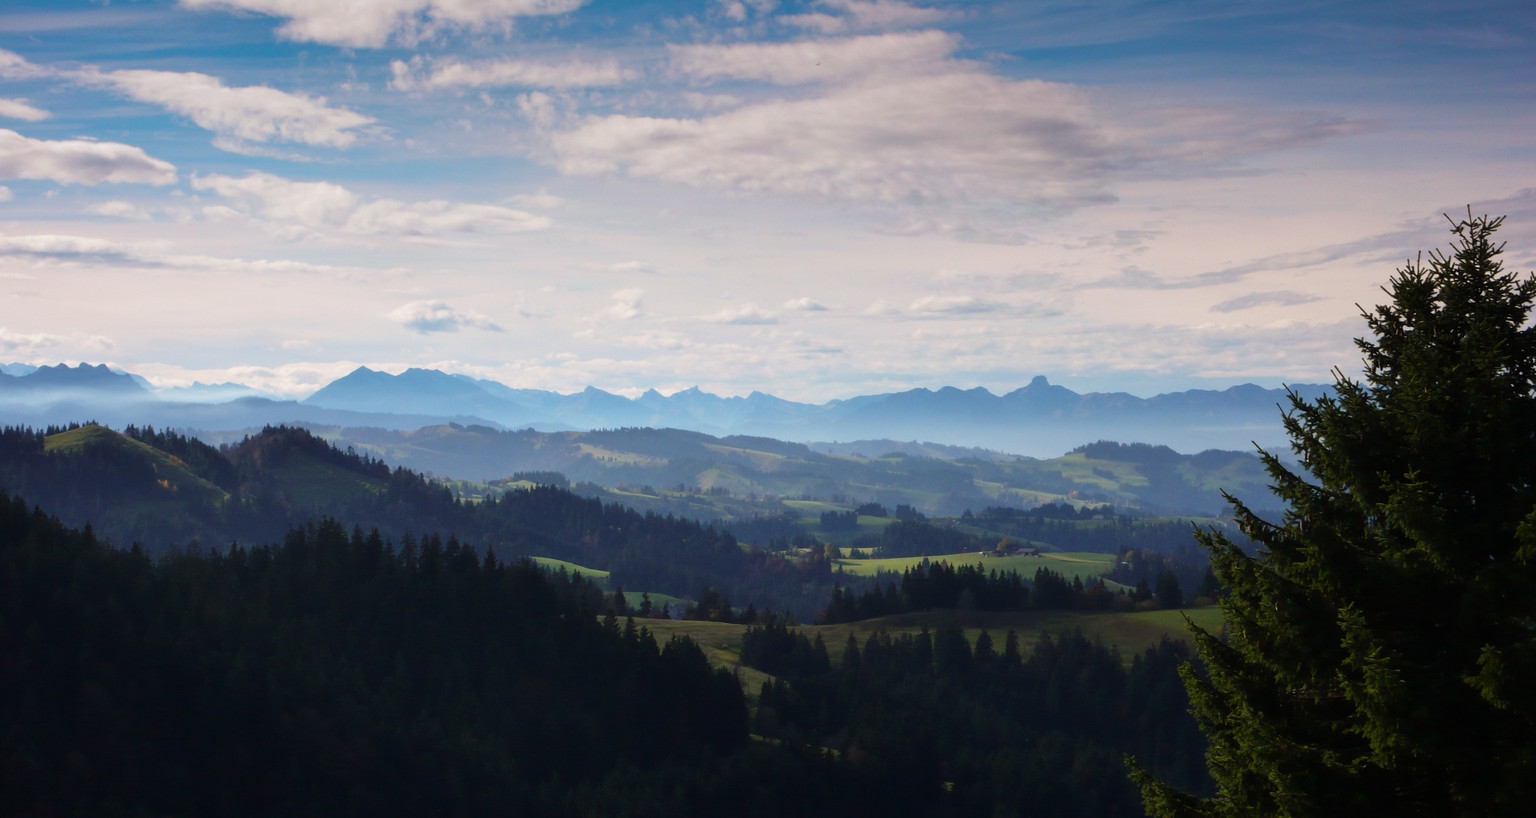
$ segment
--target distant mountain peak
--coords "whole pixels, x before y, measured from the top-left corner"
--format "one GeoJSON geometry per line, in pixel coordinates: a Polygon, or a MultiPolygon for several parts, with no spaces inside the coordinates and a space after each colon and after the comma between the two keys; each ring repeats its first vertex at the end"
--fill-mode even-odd
{"type": "MultiPolygon", "coordinates": [[[[216,429],[248,428],[278,422],[343,422],[392,428],[405,424],[458,421],[558,431],[577,429],[678,428],[711,434],[762,436],[788,440],[913,439],[1046,456],[1091,439],[1158,441],[1182,450],[1284,445],[1278,405],[1286,404],[1285,391],[1245,383],[1218,389],[1194,389],[1144,398],[1126,393],[1076,392],[1037,374],[1015,390],[999,396],[983,386],[920,388],[811,403],[791,401],[757,389],[743,396],[721,397],[695,384],[667,395],[653,387],[634,397],[590,386],[571,394],[522,387],[416,366],[395,374],[360,365],[300,401],[276,400],[248,387],[229,383],[147,389],[132,376],[99,364],[53,365],[17,374],[22,365],[0,366],[0,411],[8,421],[24,419],[41,424],[92,418],[118,422],[216,429]]],[[[1304,399],[1314,399],[1332,390],[1324,384],[1290,384],[1304,399]]]]}
{"type": "Polygon", "coordinates": [[[29,374],[18,377],[16,382],[35,389],[105,391],[118,392],[148,396],[148,391],[134,376],[114,371],[105,364],[97,365],[81,363],[74,367],[62,364],[40,367],[29,374]]]}

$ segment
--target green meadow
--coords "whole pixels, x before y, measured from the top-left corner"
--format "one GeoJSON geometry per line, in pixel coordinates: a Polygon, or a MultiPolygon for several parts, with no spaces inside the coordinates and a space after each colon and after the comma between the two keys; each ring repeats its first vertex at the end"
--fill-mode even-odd
{"type": "MultiPolygon", "coordinates": [[[[946,562],[953,566],[978,565],[989,571],[995,570],[1000,573],[1015,572],[1026,578],[1032,578],[1036,570],[1043,567],[1070,579],[1077,578],[1087,582],[1108,572],[1114,567],[1115,554],[1087,552],[1043,552],[1037,556],[993,556],[989,553],[968,552],[924,557],[909,557],[842,559],[835,561],[836,570],[858,576],[875,576],[881,573],[901,573],[926,561],[933,563],[946,562]]],[[[1106,585],[1112,589],[1119,589],[1121,585],[1107,580],[1106,585]]]]}
{"type": "Polygon", "coordinates": [[[155,473],[157,484],[170,495],[178,494],[201,505],[214,505],[228,499],[227,492],[191,472],[180,459],[105,427],[95,424],[88,424],[51,435],[44,439],[44,451],[51,454],[73,454],[105,449],[127,454],[134,458],[148,463],[155,473]]]}
{"type": "MultiPolygon", "coordinates": [[[[1167,638],[1177,641],[1188,641],[1187,621],[1214,633],[1220,631],[1223,621],[1218,606],[1186,609],[1121,612],[1038,611],[986,613],[937,610],[839,624],[802,626],[799,630],[812,640],[820,635],[834,663],[842,659],[850,634],[860,646],[873,634],[882,631],[896,637],[952,625],[958,626],[973,644],[982,631],[986,631],[999,652],[1009,629],[1016,633],[1025,656],[1047,636],[1077,632],[1117,649],[1127,665],[1134,657],[1167,638]]],[[[675,620],[636,619],[661,642],[675,636],[687,636],[702,646],[714,665],[740,673],[746,691],[754,697],[766,674],[739,665],[742,635],[748,626],[724,623],[675,620]]]]}
{"type": "MultiPolygon", "coordinates": [[[[574,576],[578,575],[592,582],[602,589],[611,591],[610,572],[580,565],[575,563],[547,557],[531,557],[532,562],[550,571],[563,570],[574,576]]],[[[670,605],[673,612],[678,612],[690,601],[683,598],[661,593],[649,592],[648,595],[655,611],[660,612],[663,606],[670,605]]],[[[633,609],[638,609],[648,592],[627,590],[624,593],[626,603],[633,609]]]]}

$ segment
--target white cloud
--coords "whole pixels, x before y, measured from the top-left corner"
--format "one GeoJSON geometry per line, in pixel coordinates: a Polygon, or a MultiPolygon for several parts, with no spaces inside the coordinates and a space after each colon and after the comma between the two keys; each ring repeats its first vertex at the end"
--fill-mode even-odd
{"type": "Polygon", "coordinates": [[[817,39],[778,43],[721,44],[669,46],[670,63],[675,71],[691,77],[759,80],[781,84],[827,83],[875,75],[891,82],[893,73],[905,74],[934,69],[960,45],[958,36],[941,31],[932,30],[910,33],[873,35],[838,39],[817,39]]]}
{"type": "Polygon", "coordinates": [[[538,91],[518,95],[517,104],[521,115],[531,124],[538,128],[545,129],[552,128],[559,119],[559,114],[554,101],[549,95],[538,91]]]}
{"type": "MultiPolygon", "coordinates": [[[[1335,118],[1214,108],[1174,117],[1139,101],[1120,100],[1070,84],[999,77],[962,62],[940,60],[921,72],[874,72],[827,85],[816,94],[770,98],[713,116],[678,118],[621,114],[587,117],[565,126],[549,116],[540,120],[554,164],[566,174],[624,175],[700,187],[866,201],[936,213],[945,202],[963,206],[967,213],[943,221],[969,221],[972,215],[997,207],[1063,210],[1114,200],[1118,184],[1149,179],[1183,179],[1231,172],[1244,157],[1355,132],[1358,126],[1335,118]]],[[[773,46],[718,46],[714,68],[684,60],[689,69],[789,82],[808,76],[773,46]]],[[[998,222],[1017,221],[1014,213],[1001,213],[998,222]]],[[[860,38],[860,42],[895,42],[878,38],[860,38]]]]}
{"type": "Polygon", "coordinates": [[[1007,304],[997,301],[982,299],[972,296],[924,296],[914,301],[909,308],[909,312],[916,315],[952,315],[959,316],[993,312],[1007,308],[1007,304]]]}
{"type": "Polygon", "coordinates": [[[467,62],[452,59],[429,61],[419,56],[408,61],[396,60],[391,63],[391,87],[397,90],[410,91],[462,88],[514,87],[560,89],[616,86],[633,79],[635,74],[620,67],[616,61],[589,62],[581,61],[548,62],[514,59],[467,62]]]}
{"type": "Polygon", "coordinates": [[[0,49],[0,77],[11,79],[27,79],[47,76],[53,73],[51,69],[34,64],[12,51],[0,49]]]}
{"type": "Polygon", "coordinates": [[[221,150],[243,156],[274,159],[292,162],[310,162],[315,161],[312,156],[296,151],[283,150],[247,142],[235,137],[217,135],[212,141],[212,145],[221,150]]]}
{"type": "Polygon", "coordinates": [[[824,34],[833,34],[845,31],[848,27],[848,22],[845,18],[835,15],[819,12],[783,16],[781,20],[786,23],[824,34]]]}
{"type": "Polygon", "coordinates": [[[628,288],[615,291],[612,295],[614,303],[607,308],[599,312],[595,317],[599,319],[608,319],[629,320],[638,318],[643,315],[643,298],[644,290],[638,288],[628,288]]]}
{"type": "Polygon", "coordinates": [[[30,121],[41,121],[51,117],[48,112],[33,106],[23,99],[16,99],[0,98],[0,117],[30,121]]]}
{"type": "MultiPolygon", "coordinates": [[[[1378,258],[1385,261],[1393,260],[1401,248],[1433,243],[1438,237],[1433,230],[1439,227],[1433,218],[1404,223],[1393,230],[1339,243],[1264,256],[1245,263],[1182,277],[1161,276],[1135,265],[1125,267],[1116,274],[1080,283],[1078,289],[1103,289],[1180,290],[1233,284],[1259,274],[1315,268],[1349,259],[1365,259],[1378,258]]],[[[1236,299],[1236,306],[1224,311],[1248,308],[1242,299],[1236,299]]],[[[1264,303],[1277,303],[1272,299],[1264,303]]]]}
{"type": "Polygon", "coordinates": [[[658,270],[654,265],[640,260],[629,260],[608,265],[605,269],[611,272],[628,275],[638,274],[643,275],[658,275],[658,270]]]}
{"type": "Polygon", "coordinates": [[[130,252],[125,244],[96,238],[51,234],[0,236],[0,257],[19,257],[96,259],[129,256],[130,252]]]}
{"type": "Polygon", "coordinates": [[[0,186],[0,202],[4,202],[9,201],[14,198],[14,195],[10,188],[5,186],[0,186]]]}
{"type": "Polygon", "coordinates": [[[1090,108],[1075,87],[1038,81],[1012,82],[974,73],[951,72],[838,87],[819,97],[767,101],[703,119],[674,119],[617,115],[588,118],[572,130],[552,132],[550,143],[562,171],[580,174],[626,174],[688,185],[902,203],[960,196],[1072,203],[1107,198],[1101,178],[1121,153],[1094,124],[1090,108]]]}
{"type": "Polygon", "coordinates": [[[12,332],[5,327],[0,326],[0,351],[9,354],[21,353],[26,354],[34,353],[40,350],[60,345],[64,340],[61,336],[45,333],[24,334],[12,332]]]}
{"type": "Polygon", "coordinates": [[[963,319],[990,313],[1015,311],[1014,307],[1004,302],[965,295],[930,295],[917,298],[904,308],[893,304],[884,299],[877,300],[861,312],[866,317],[888,318],[912,320],[963,319]]]}
{"type": "Polygon", "coordinates": [[[232,208],[222,205],[210,205],[199,208],[199,212],[207,219],[219,221],[226,221],[241,218],[242,214],[238,211],[232,208]]]}
{"type": "Polygon", "coordinates": [[[740,106],[743,102],[742,98],[734,95],[726,94],[708,94],[689,91],[681,94],[678,98],[690,108],[700,111],[715,111],[728,109],[740,106]]]}
{"type": "Polygon", "coordinates": [[[220,137],[255,142],[281,142],[344,148],[355,143],[359,130],[375,123],[372,118],[347,110],[329,106],[324,98],[291,93],[264,86],[227,87],[219,78],[202,73],[141,70],[81,73],[80,78],[85,81],[106,84],[137,100],[157,105],[189,119],[220,137]]]}
{"type": "Polygon", "coordinates": [[[559,208],[565,205],[565,200],[558,196],[553,195],[541,190],[540,192],[514,195],[507,200],[521,206],[550,210],[559,208]]]}
{"type": "Polygon", "coordinates": [[[762,310],[754,304],[745,304],[735,308],[729,308],[705,319],[713,323],[735,325],[768,325],[778,323],[778,317],[772,313],[762,310]]]}
{"type": "Polygon", "coordinates": [[[498,205],[453,203],[441,200],[407,203],[389,199],[379,199],[359,207],[347,221],[347,230],[364,233],[402,235],[432,235],[453,232],[522,232],[544,230],[552,224],[546,217],[498,205]]]}
{"type": "Polygon", "coordinates": [[[870,29],[907,28],[934,24],[949,16],[945,10],[924,7],[894,0],[824,0],[817,5],[835,13],[817,12],[789,15],[782,18],[784,22],[804,28],[827,33],[837,33],[851,28],[870,29]]]}
{"type": "Polygon", "coordinates": [[[392,38],[410,41],[444,26],[480,27],[508,22],[518,17],[569,13],[586,4],[587,0],[369,0],[365,2],[330,0],[179,0],[182,6],[195,9],[249,11],[287,19],[277,32],[288,39],[317,42],[349,47],[381,47],[392,38]]]}
{"type": "Polygon", "coordinates": [[[788,309],[809,312],[818,312],[827,311],[828,307],[808,297],[803,297],[785,302],[784,307],[788,309]]]}
{"type": "Polygon", "coordinates": [[[79,334],[63,335],[48,333],[19,333],[10,331],[7,327],[0,326],[0,354],[28,358],[37,357],[47,350],[67,345],[82,350],[97,352],[103,352],[115,347],[114,341],[104,336],[79,334]]]}
{"type": "Polygon", "coordinates": [[[269,174],[253,172],[239,178],[215,174],[194,177],[192,184],[195,189],[212,191],[233,201],[242,211],[266,221],[279,228],[312,231],[333,230],[351,234],[421,236],[460,232],[522,232],[546,229],[552,222],[546,217],[495,204],[463,204],[437,200],[409,203],[391,199],[365,200],[346,188],[329,182],[297,182],[269,174]]]}
{"type": "Polygon", "coordinates": [[[390,312],[389,318],[420,334],[447,332],[456,332],[463,328],[471,328],[500,333],[503,329],[490,318],[477,312],[457,310],[441,301],[429,300],[408,303],[390,312]]]}
{"type": "MultiPolygon", "coordinates": [[[[109,87],[137,101],[148,102],[187,118],[217,135],[216,146],[242,153],[261,153],[260,149],[241,144],[245,142],[281,142],[334,147],[349,147],[375,120],[355,112],[330,106],[324,98],[288,92],[264,86],[226,86],[219,78],[202,73],[147,70],[102,71],[89,67],[76,70],[62,70],[34,64],[13,52],[0,50],[0,78],[62,77],[77,83],[109,87]]],[[[22,100],[0,99],[0,116],[38,121],[50,115],[22,100]]]]}
{"type": "Polygon", "coordinates": [[[357,269],[286,260],[224,258],[200,255],[175,253],[166,244],[157,242],[127,243],[89,237],[53,234],[37,234],[16,236],[0,236],[0,257],[26,259],[40,264],[57,263],[107,267],[115,269],[126,267],[145,269],[168,268],[232,274],[341,274],[356,273],[357,269]]]}
{"type": "Polygon", "coordinates": [[[175,184],[177,172],[172,164],[149,156],[140,148],[124,144],[81,139],[54,141],[32,139],[10,130],[0,128],[0,179],[49,180],[65,184],[138,183],[158,185],[175,184]]]}
{"type": "Polygon", "coordinates": [[[744,21],[747,17],[747,10],[745,5],[737,0],[721,0],[718,3],[722,14],[733,21],[740,22],[744,21]]]}
{"type": "Polygon", "coordinates": [[[1235,297],[1214,305],[1209,309],[1213,312],[1234,312],[1262,306],[1293,306],[1322,300],[1320,296],[1291,291],[1271,291],[1251,293],[1235,297]]]}
{"type": "Polygon", "coordinates": [[[112,200],[91,205],[86,208],[86,212],[97,215],[141,221],[150,219],[149,213],[142,208],[126,201],[120,200],[112,200]]]}
{"type": "Polygon", "coordinates": [[[885,28],[929,25],[945,19],[948,15],[946,11],[893,0],[823,0],[821,5],[842,11],[860,26],[885,28]]]}
{"type": "MultiPolygon", "coordinates": [[[[330,362],[299,362],[273,366],[241,365],[215,369],[189,368],[175,364],[146,362],[135,365],[135,371],[160,387],[189,384],[195,381],[214,383],[232,382],[246,385],[267,394],[301,398],[356,369],[360,362],[349,360],[330,362]]],[[[283,342],[283,348],[296,352],[313,352],[316,347],[288,342],[283,342]]],[[[377,369],[384,369],[383,365],[373,361],[370,365],[377,369]]]]}
{"type": "Polygon", "coordinates": [[[347,188],[328,182],[296,182],[267,173],[253,172],[243,177],[234,177],[217,174],[192,177],[192,187],[198,190],[211,191],[237,202],[247,211],[273,221],[295,223],[313,227],[343,225],[359,205],[359,198],[347,188]]]}

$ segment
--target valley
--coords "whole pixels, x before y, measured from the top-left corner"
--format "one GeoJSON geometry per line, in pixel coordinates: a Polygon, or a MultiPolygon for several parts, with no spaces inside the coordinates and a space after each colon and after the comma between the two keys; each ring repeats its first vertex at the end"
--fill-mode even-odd
{"type": "MultiPolygon", "coordinates": [[[[1107,761],[1125,752],[1157,753],[1157,768],[1199,787],[1198,741],[1175,695],[1146,700],[1154,690],[1175,690],[1189,622],[1220,629],[1189,534],[1191,523],[1226,526],[1220,517],[1158,513],[1154,501],[1204,503],[1201,486],[1242,470],[1250,456],[1098,443],[1050,461],[869,442],[874,456],[775,441],[648,429],[542,434],[450,427],[434,430],[434,441],[462,435],[543,453],[509,476],[486,481],[425,475],[386,461],[377,431],[329,440],[303,427],[274,426],[219,446],[173,431],[71,424],[0,430],[0,496],[33,499],[58,517],[27,516],[21,501],[0,503],[0,512],[44,532],[16,541],[0,535],[0,570],[137,576],[108,590],[110,604],[154,635],[156,611],[177,609],[175,629],[198,634],[183,653],[161,647],[162,662],[188,669],[210,707],[230,708],[247,694],[275,703],[261,682],[242,681],[238,662],[255,647],[206,655],[201,647],[233,638],[269,645],[264,623],[276,618],[292,634],[328,633],[342,653],[317,659],[309,635],[265,648],[260,662],[293,686],[309,667],[324,669],[298,701],[370,697],[380,722],[359,716],[311,729],[352,733],[371,746],[391,746],[388,731],[418,705],[446,725],[460,723],[447,704],[512,688],[537,701],[552,679],[571,690],[551,712],[567,713],[591,695],[644,697],[661,711],[615,732],[593,726],[540,766],[569,771],[598,734],[633,742],[631,728],[669,737],[641,762],[632,746],[586,764],[639,764],[652,780],[694,800],[709,782],[795,765],[819,804],[836,803],[861,775],[902,777],[899,802],[936,807],[987,766],[946,738],[910,743],[900,723],[955,736],[988,734],[977,718],[987,701],[1026,695],[1042,707],[988,740],[986,754],[1006,753],[1026,736],[1072,736],[1087,749],[1031,752],[1039,803],[1070,804],[1082,791],[1098,793],[1082,805],[1124,812],[1135,797],[1114,766],[1100,765],[1071,779],[1047,769],[1082,751],[1107,761]],[[403,656],[430,657],[439,649],[412,636],[431,628],[462,657],[474,632],[538,664],[508,683],[503,657],[477,659],[502,681],[480,693],[424,694],[476,683],[455,663],[438,675],[402,670],[403,656]],[[710,752],[752,762],[752,768],[684,785],[677,770],[711,769],[710,752]],[[1094,715],[1106,706],[1159,726],[1154,734],[1128,735],[1094,715]],[[553,655],[576,646],[613,677],[600,685],[553,655]],[[915,745],[953,761],[912,770],[889,753],[915,745]],[[523,611],[503,626],[473,619],[523,611]],[[1047,712],[1081,712],[1086,720],[1044,718],[1047,712]],[[644,685],[629,678],[635,672],[660,674],[644,685]],[[1092,686],[1063,684],[1088,672],[1092,686]]],[[[496,764],[504,751],[519,759],[541,740],[502,721],[458,730],[480,736],[474,745],[436,751],[450,763],[496,764]]],[[[79,604],[71,581],[8,600],[32,610],[79,604]]],[[[635,803],[650,787],[610,778],[582,790],[635,803]]],[[[388,761],[354,763],[370,791],[394,792],[388,761]]],[[[131,731],[107,741],[67,737],[105,761],[140,737],[131,731]]],[[[574,795],[510,793],[501,804],[589,804],[574,795]]],[[[159,701],[154,679],[124,691],[134,701],[159,701]]],[[[87,640],[88,650],[119,651],[114,632],[87,640]]],[[[504,718],[529,720],[527,708],[480,704],[504,718]]],[[[282,735],[251,725],[263,748],[282,747],[282,735]]],[[[176,763],[205,776],[203,760],[177,757],[176,763]]],[[[437,742],[430,732],[409,739],[418,747],[437,742]]],[[[40,644],[25,662],[47,662],[40,644]]],[[[114,698],[107,709],[140,706],[114,698]]]]}

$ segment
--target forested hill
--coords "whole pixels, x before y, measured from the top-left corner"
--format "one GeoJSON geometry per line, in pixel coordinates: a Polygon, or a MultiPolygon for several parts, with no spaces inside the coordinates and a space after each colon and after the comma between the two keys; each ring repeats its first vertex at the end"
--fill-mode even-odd
{"type": "MultiPolygon", "coordinates": [[[[610,587],[697,601],[708,589],[741,607],[790,612],[805,622],[821,614],[837,584],[857,586],[874,578],[842,576],[834,542],[897,557],[990,551],[1004,538],[1021,539],[1065,550],[1085,549],[1110,554],[1133,549],[1164,555],[1149,562],[1138,559],[1142,572],[1113,578],[1131,586],[1170,567],[1191,590],[1204,571],[1203,562],[1180,563],[1178,554],[1190,548],[1189,521],[1118,517],[1108,509],[1077,509],[1072,520],[1054,519],[1071,506],[1044,505],[1028,513],[990,507],[954,520],[930,522],[898,506],[896,521],[878,504],[797,517],[826,503],[803,503],[728,523],[700,521],[582,496],[560,487],[525,482],[465,502],[442,484],[354,451],[342,451],[303,429],[273,427],[221,449],[175,433],[135,427],[119,432],[95,424],[61,429],[0,429],[0,486],[123,549],[138,544],[153,555],[279,542],[288,530],[325,517],[403,543],[460,544],[504,560],[526,557],[553,558],[605,573],[610,587]]],[[[1098,444],[1104,454],[1141,457],[1148,472],[1177,467],[1184,458],[1165,449],[1098,444]]],[[[625,500],[647,499],[632,491],[625,500]]]]}
{"type": "MultiPolygon", "coordinates": [[[[370,428],[311,427],[316,433],[335,443],[415,470],[470,480],[496,480],[519,472],[558,471],[571,481],[598,485],[692,490],[727,496],[829,497],[835,495],[893,506],[905,504],[931,515],[952,516],[990,506],[1028,507],[1052,499],[1071,499],[1135,507],[1151,513],[1210,514],[1225,508],[1222,490],[1242,496],[1258,508],[1275,508],[1260,460],[1250,452],[1210,450],[1187,456],[1164,446],[1102,442],[1079,446],[1059,458],[1037,459],[981,450],[876,440],[808,445],[746,435],[719,437],[677,429],[627,428],[589,432],[500,431],[488,427],[445,424],[404,431],[370,428]]],[[[709,503],[678,510],[692,517],[711,517],[709,503]]]]}
{"type": "Polygon", "coordinates": [[[1118,653],[1077,636],[1037,645],[1024,662],[1011,633],[999,655],[979,640],[973,652],[957,629],[894,640],[879,634],[832,666],[824,649],[770,623],[779,642],[798,640],[792,653],[820,658],[812,667],[772,666],[769,647],[754,640],[748,664],[775,670],[750,711],[736,676],[711,668],[700,647],[683,637],[659,644],[641,623],[598,617],[603,595],[590,583],[428,536],[398,544],[327,519],[293,529],[276,545],[149,557],[143,549],[115,550],[0,492],[0,781],[10,815],[617,816],[949,816],[1037,811],[1060,816],[1133,816],[1139,812],[1119,759],[1130,751],[1193,788],[1203,784],[1188,762],[1200,753],[1174,673],[1183,649],[1165,642],[1124,669],[1118,653]]]}
{"type": "MultiPolygon", "coordinates": [[[[1119,653],[1077,637],[1030,656],[967,648],[950,633],[868,643],[836,665],[775,669],[749,711],[735,677],[711,672],[702,649],[688,641],[659,644],[640,627],[599,615],[621,586],[721,602],[711,610],[732,614],[727,598],[808,618],[867,578],[833,571],[836,546],[768,551],[698,522],[647,514],[543,485],[465,502],[420,475],[333,447],[301,429],[272,428],[223,450],[172,433],[87,427],[0,431],[0,481],[27,500],[0,498],[0,779],[17,814],[250,815],[843,815],[876,813],[935,817],[1044,809],[1057,816],[1136,815],[1135,799],[1118,760],[1131,752],[1195,790],[1198,747],[1173,670],[1182,650],[1165,644],[1125,669],[1119,653]],[[607,570],[609,590],[515,559],[536,554],[607,570]],[[28,506],[32,501],[91,526],[78,532],[28,506]],[[1081,706],[1102,718],[1060,717],[1081,706]],[[1041,693],[1082,689],[1086,698],[1041,693]]],[[[911,518],[886,528],[920,550],[932,535],[975,551],[973,535],[911,518]]],[[[1123,525],[1067,506],[1037,510],[1087,519],[977,518],[1025,530],[1082,522],[1085,532],[1123,525]]],[[[913,595],[914,605],[955,605],[946,594],[913,595]]]]}
{"type": "Polygon", "coordinates": [[[834,581],[826,559],[789,560],[742,546],[728,532],[690,520],[636,511],[548,486],[512,491],[474,503],[461,502],[446,488],[410,471],[333,447],[302,429],[273,427],[222,451],[177,434],[130,427],[120,433],[95,424],[65,429],[0,429],[0,489],[26,499],[124,549],[137,543],[153,555],[170,552],[224,550],[233,542],[254,546],[280,541],[290,528],[326,517],[402,542],[441,536],[504,560],[527,556],[551,557],[606,571],[614,585],[690,598],[709,586],[736,600],[812,616],[829,597],[834,581]]]}
{"type": "Polygon", "coordinates": [[[878,800],[884,783],[853,769],[831,776],[829,765],[814,756],[748,747],[748,713],[736,679],[710,668],[699,648],[685,639],[660,646],[642,629],[601,624],[594,604],[599,592],[583,582],[550,577],[530,563],[505,564],[457,546],[393,548],[376,537],[350,536],[334,521],[294,530],[277,546],[149,560],[143,551],[104,549],[90,533],[72,530],[0,493],[0,779],[9,815],[273,816],[843,814],[858,786],[878,800]],[[789,774],[808,789],[725,809],[740,784],[774,792],[771,780],[789,774]]]}

